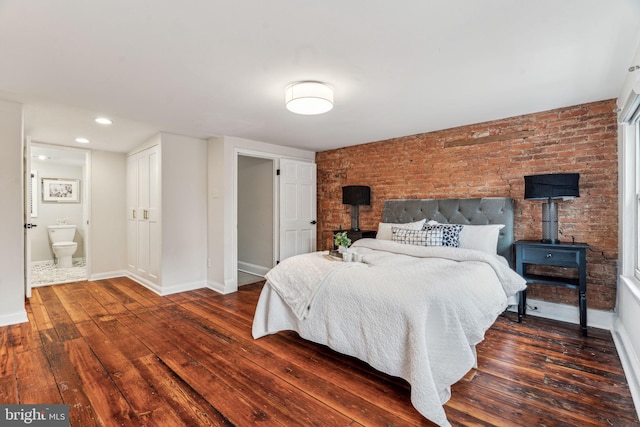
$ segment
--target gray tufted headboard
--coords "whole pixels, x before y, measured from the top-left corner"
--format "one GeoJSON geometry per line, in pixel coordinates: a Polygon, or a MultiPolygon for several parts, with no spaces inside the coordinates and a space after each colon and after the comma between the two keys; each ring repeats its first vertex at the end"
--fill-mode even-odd
{"type": "Polygon", "coordinates": [[[489,224],[502,224],[506,226],[501,230],[498,242],[497,252],[506,258],[513,267],[513,256],[512,247],[514,239],[514,211],[513,198],[489,197],[487,198],[450,199],[412,199],[388,200],[384,202],[383,213],[383,222],[392,223],[406,223],[424,219],[437,221],[441,223],[482,225],[489,224]]]}

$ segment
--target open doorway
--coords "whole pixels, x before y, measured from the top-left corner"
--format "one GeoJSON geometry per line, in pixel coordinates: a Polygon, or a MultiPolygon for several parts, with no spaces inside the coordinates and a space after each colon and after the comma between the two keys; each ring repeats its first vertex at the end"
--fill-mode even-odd
{"type": "Polygon", "coordinates": [[[37,143],[31,143],[30,158],[31,180],[26,184],[30,186],[30,205],[32,230],[29,234],[30,246],[30,257],[24,261],[29,263],[31,287],[35,287],[75,281],[86,280],[88,276],[88,216],[89,208],[88,191],[90,154],[88,150],[69,148],[37,143]],[[68,236],[54,248],[52,240],[52,233],[68,236]],[[63,187],[65,192],[61,193],[63,187]]]}
{"type": "Polygon", "coordinates": [[[256,157],[245,155],[238,155],[237,206],[238,272],[238,286],[253,283],[263,279],[264,275],[274,266],[275,260],[275,172],[276,168],[274,159],[256,157]]]}

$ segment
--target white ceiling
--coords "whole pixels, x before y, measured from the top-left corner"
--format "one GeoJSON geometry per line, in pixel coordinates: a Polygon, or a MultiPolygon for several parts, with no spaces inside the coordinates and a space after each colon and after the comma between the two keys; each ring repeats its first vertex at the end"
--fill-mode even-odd
{"type": "Polygon", "coordinates": [[[86,148],[126,152],[159,130],[200,137],[227,135],[319,151],[617,97],[640,39],[640,2],[636,0],[541,0],[531,1],[495,0],[409,0],[399,1],[352,0],[296,1],[272,0],[93,1],[79,0],[0,0],[0,97],[25,103],[25,130],[32,140],[71,146],[78,135],[93,140],[86,148]],[[335,109],[321,116],[298,116],[284,108],[284,89],[289,83],[301,80],[322,80],[335,87],[335,109]],[[108,115],[115,123],[108,129],[91,122],[97,115],[108,115]]]}

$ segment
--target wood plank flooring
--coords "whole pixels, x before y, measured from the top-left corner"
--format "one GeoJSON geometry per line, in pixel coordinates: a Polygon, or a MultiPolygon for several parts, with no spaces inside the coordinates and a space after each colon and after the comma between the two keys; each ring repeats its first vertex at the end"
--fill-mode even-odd
{"type": "MultiPolygon", "coordinates": [[[[69,403],[72,427],[100,426],[432,426],[410,405],[408,383],[381,373],[361,362],[299,338],[294,332],[284,332],[256,340],[251,337],[252,318],[262,283],[244,286],[237,293],[224,296],[207,289],[161,297],[125,278],[35,288],[27,307],[30,323],[0,327],[0,403],[69,403]]],[[[577,326],[531,317],[518,325],[515,313],[501,316],[478,347],[478,367],[452,387],[452,397],[444,408],[453,426],[640,426],[610,332],[590,328],[588,337],[583,339],[577,326]]]]}

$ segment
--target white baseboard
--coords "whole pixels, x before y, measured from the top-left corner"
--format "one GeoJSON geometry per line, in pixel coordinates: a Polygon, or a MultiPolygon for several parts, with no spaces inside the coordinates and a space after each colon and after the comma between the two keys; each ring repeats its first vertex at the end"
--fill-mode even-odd
{"type": "Polygon", "coordinates": [[[128,272],[124,270],[121,270],[117,271],[106,272],[91,274],[91,275],[88,280],[93,281],[109,279],[121,277],[126,277],[128,276],[128,272]]]}
{"type": "Polygon", "coordinates": [[[145,287],[150,290],[159,295],[161,295],[161,290],[160,286],[141,277],[129,271],[127,271],[126,276],[127,277],[145,287]]]}
{"type": "MultiPolygon", "coordinates": [[[[565,304],[554,303],[541,300],[527,299],[527,306],[526,315],[530,315],[572,323],[579,324],[579,307],[565,304]]],[[[615,313],[611,311],[607,311],[591,309],[587,309],[587,326],[608,330],[612,330],[614,325],[615,313]]]]}
{"type": "Polygon", "coordinates": [[[27,315],[26,310],[23,309],[17,312],[0,316],[0,327],[28,322],[28,318],[27,315]]]}
{"type": "Polygon", "coordinates": [[[207,288],[211,289],[212,290],[221,294],[224,294],[224,284],[221,283],[216,281],[209,281],[211,280],[207,281],[207,288]]]}
{"type": "Polygon", "coordinates": [[[237,280],[232,279],[228,279],[223,283],[216,281],[210,281],[212,280],[207,281],[207,288],[224,295],[232,293],[237,292],[238,289],[237,280]]]}
{"type": "Polygon", "coordinates": [[[623,323],[616,319],[612,333],[615,345],[624,370],[625,374],[639,419],[640,417],[640,360],[639,356],[635,351],[623,323]]]}
{"type": "Polygon", "coordinates": [[[238,261],[238,270],[247,273],[263,277],[272,268],[253,264],[241,261],[238,261]]]}
{"type": "Polygon", "coordinates": [[[207,287],[206,281],[195,281],[197,282],[183,283],[178,284],[171,286],[162,286],[160,295],[163,296],[169,295],[177,293],[199,289],[207,287]]]}
{"type": "Polygon", "coordinates": [[[126,276],[157,294],[161,296],[165,296],[181,292],[189,291],[203,288],[208,286],[205,281],[199,281],[188,283],[182,283],[170,286],[161,286],[137,275],[128,271],[126,272],[126,276]]]}

